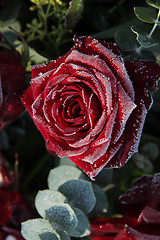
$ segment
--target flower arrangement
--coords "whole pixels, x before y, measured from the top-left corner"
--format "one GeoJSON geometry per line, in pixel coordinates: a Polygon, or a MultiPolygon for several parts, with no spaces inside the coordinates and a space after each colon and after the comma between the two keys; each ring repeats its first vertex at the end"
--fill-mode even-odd
{"type": "Polygon", "coordinates": [[[118,1],[104,0],[29,0],[25,1],[13,0],[2,0],[0,4],[0,206],[1,210],[0,221],[0,240],[49,240],[90,239],[94,240],[151,239],[155,240],[160,238],[160,197],[159,193],[160,183],[160,145],[159,134],[160,96],[158,87],[160,76],[160,20],[160,0],[129,1],[125,0],[118,1]]]}

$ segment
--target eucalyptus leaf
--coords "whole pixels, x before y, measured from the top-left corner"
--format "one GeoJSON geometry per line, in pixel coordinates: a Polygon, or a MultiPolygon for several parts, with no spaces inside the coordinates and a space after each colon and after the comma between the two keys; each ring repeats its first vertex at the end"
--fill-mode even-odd
{"type": "Polygon", "coordinates": [[[105,192],[96,184],[92,184],[93,191],[96,198],[96,203],[94,207],[90,213],[89,212],[89,217],[98,217],[107,212],[109,207],[108,204],[108,200],[105,192]]]}
{"type": "Polygon", "coordinates": [[[77,226],[77,222],[78,222],[77,218],[74,212],[71,207],[67,204],[59,204],[55,205],[45,211],[46,218],[49,220],[52,225],[54,229],[57,229],[65,231],[68,233],[69,233],[77,226]]]}
{"type": "Polygon", "coordinates": [[[158,1],[154,2],[150,0],[146,0],[147,4],[155,8],[160,9],[160,1],[158,1]]]}
{"type": "Polygon", "coordinates": [[[80,170],[75,167],[71,166],[63,165],[58,167],[57,167],[51,170],[48,177],[48,185],[50,189],[57,190],[59,186],[66,182],[66,181],[74,179],[84,179],[85,177],[85,175],[80,170]]]}
{"type": "Polygon", "coordinates": [[[66,197],[59,192],[58,191],[50,190],[42,190],[44,191],[39,191],[35,199],[35,205],[38,212],[41,216],[45,218],[45,210],[49,209],[50,208],[54,205],[56,204],[60,204],[67,203],[67,201],[66,197]]]}
{"type": "Polygon", "coordinates": [[[136,35],[129,29],[128,30],[122,29],[123,30],[118,30],[115,34],[115,40],[119,48],[123,50],[124,51],[132,51],[138,49],[140,45],[139,44],[136,39],[136,35]]]}
{"type": "Polygon", "coordinates": [[[147,24],[139,24],[141,25],[132,26],[131,29],[137,36],[137,38],[136,38],[138,42],[139,42],[142,47],[146,48],[155,46],[160,43],[159,33],[160,32],[155,30],[152,35],[150,34],[152,30],[152,26],[151,26],[147,24]]]}
{"type": "Polygon", "coordinates": [[[70,180],[61,185],[60,186],[58,189],[62,194],[66,196],[71,207],[73,207],[77,208],[81,210],[85,213],[89,213],[93,208],[96,202],[96,198],[95,198],[91,183],[87,181],[83,180],[70,180]]]}
{"type": "Polygon", "coordinates": [[[39,238],[42,240],[58,240],[59,238],[60,237],[56,237],[58,236],[51,232],[45,232],[40,234],[39,233],[39,238]]]}
{"type": "Polygon", "coordinates": [[[83,12],[84,7],[83,0],[71,0],[69,4],[69,7],[66,13],[65,20],[65,25],[67,29],[71,29],[74,28],[77,23],[81,17],[83,12]]]}
{"type": "Polygon", "coordinates": [[[71,231],[70,236],[73,237],[81,237],[79,238],[89,235],[91,233],[90,228],[90,224],[88,219],[84,213],[80,210],[76,208],[73,208],[75,214],[78,220],[78,222],[76,228],[71,231]]]}
{"type": "Polygon", "coordinates": [[[62,230],[56,229],[56,231],[59,235],[61,240],[70,240],[70,235],[64,231],[62,230]]]}
{"type": "Polygon", "coordinates": [[[60,240],[59,234],[54,231],[51,224],[47,220],[43,219],[33,219],[22,223],[22,227],[21,232],[22,236],[27,240],[41,240],[40,235],[44,233],[48,233],[49,232],[51,236],[51,232],[53,237],[54,236],[56,236],[52,239],[60,240]]]}
{"type": "Polygon", "coordinates": [[[135,7],[134,10],[136,16],[142,21],[148,23],[155,23],[155,21],[157,18],[157,11],[155,9],[143,7],[135,7]]]}

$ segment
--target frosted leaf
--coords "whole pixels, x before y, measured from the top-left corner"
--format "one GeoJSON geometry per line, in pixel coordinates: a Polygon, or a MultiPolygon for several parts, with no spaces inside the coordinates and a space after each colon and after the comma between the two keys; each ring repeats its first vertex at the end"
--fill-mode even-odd
{"type": "Polygon", "coordinates": [[[80,170],[75,167],[64,165],[63,165],[51,170],[48,177],[48,185],[50,189],[57,190],[59,186],[66,182],[66,181],[74,179],[84,179],[85,177],[85,176],[80,170]]]}
{"type": "Polygon", "coordinates": [[[96,200],[92,187],[91,183],[87,181],[81,180],[70,180],[62,184],[58,189],[59,191],[66,196],[71,207],[74,207],[79,209],[86,213],[90,212],[93,208],[95,204],[96,200]]]}
{"type": "Polygon", "coordinates": [[[35,205],[38,212],[42,217],[45,217],[45,210],[50,208],[54,205],[56,204],[60,204],[60,203],[62,204],[67,202],[67,201],[66,197],[59,192],[58,191],[50,190],[42,190],[44,191],[39,191],[35,199],[35,205]]]}
{"type": "Polygon", "coordinates": [[[65,231],[68,233],[70,233],[77,225],[77,218],[72,209],[68,204],[59,204],[55,205],[45,211],[46,217],[50,222],[55,230],[56,229],[57,229],[65,231]]]}
{"type": "Polygon", "coordinates": [[[42,239],[38,236],[41,234],[47,232],[51,233],[56,237],[53,239],[60,240],[60,238],[58,234],[54,231],[51,225],[47,220],[43,219],[33,219],[22,223],[22,228],[21,233],[23,237],[27,240],[40,240],[42,239]]]}
{"type": "Polygon", "coordinates": [[[49,232],[46,232],[39,234],[39,238],[42,240],[58,240],[57,236],[53,233],[49,232]]]}
{"type": "Polygon", "coordinates": [[[70,236],[75,237],[84,237],[90,234],[90,224],[88,219],[84,213],[80,210],[76,208],[73,208],[73,209],[78,220],[78,222],[76,228],[71,231],[70,236]]]}
{"type": "Polygon", "coordinates": [[[60,230],[56,229],[56,232],[60,235],[60,239],[63,240],[70,240],[70,238],[69,234],[62,230],[60,230]]]}

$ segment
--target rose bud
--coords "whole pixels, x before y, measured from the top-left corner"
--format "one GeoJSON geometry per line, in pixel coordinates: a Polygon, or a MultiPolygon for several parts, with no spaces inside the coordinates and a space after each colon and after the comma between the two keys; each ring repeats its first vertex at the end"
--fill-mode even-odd
{"type": "Polygon", "coordinates": [[[46,64],[36,65],[31,67],[32,75],[31,85],[22,97],[22,101],[32,117],[34,122],[46,141],[46,147],[51,154],[56,154],[60,157],[68,157],[93,179],[104,167],[108,168],[119,167],[123,166],[132,155],[137,152],[141,134],[147,112],[151,106],[152,100],[148,91],[156,91],[156,82],[160,77],[160,68],[158,64],[154,62],[143,61],[135,62],[128,62],[125,64],[116,45],[97,40],[90,37],[74,37],[75,43],[71,50],[63,56],[58,59],[46,64]]]}
{"type": "Polygon", "coordinates": [[[24,107],[20,100],[20,96],[23,90],[25,90],[26,86],[25,79],[25,69],[22,65],[20,59],[21,61],[21,57],[18,51],[16,51],[13,47],[8,44],[1,34],[0,35],[0,129],[1,129],[9,122],[14,120],[21,114],[24,109],[24,107]],[[1,43],[3,43],[3,46],[1,46],[1,43]]]}

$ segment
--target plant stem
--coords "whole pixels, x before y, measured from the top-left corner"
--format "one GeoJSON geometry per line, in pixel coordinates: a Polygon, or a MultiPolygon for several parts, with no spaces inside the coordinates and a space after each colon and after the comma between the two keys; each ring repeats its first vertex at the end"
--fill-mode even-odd
{"type": "Polygon", "coordinates": [[[159,19],[160,15],[160,9],[158,12],[157,18],[153,27],[151,31],[148,36],[150,39],[155,30],[157,26],[157,23],[159,19]]]}

